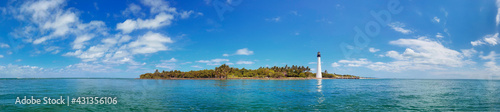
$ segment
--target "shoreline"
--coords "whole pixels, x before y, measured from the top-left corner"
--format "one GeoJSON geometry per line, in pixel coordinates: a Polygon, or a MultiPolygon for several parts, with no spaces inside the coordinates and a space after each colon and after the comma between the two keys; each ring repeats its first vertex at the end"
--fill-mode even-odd
{"type": "MultiPolygon", "coordinates": [[[[222,78],[157,78],[159,79],[151,78],[134,78],[137,79],[145,79],[162,80],[304,80],[317,79],[321,79],[319,78],[301,78],[290,77],[286,78],[226,78],[228,79],[222,78]]],[[[323,79],[377,79],[375,78],[320,78],[323,79]]]]}

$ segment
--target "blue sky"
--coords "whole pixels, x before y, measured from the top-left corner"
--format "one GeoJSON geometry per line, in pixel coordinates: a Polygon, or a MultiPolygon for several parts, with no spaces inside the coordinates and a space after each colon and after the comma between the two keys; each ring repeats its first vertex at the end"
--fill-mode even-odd
{"type": "Polygon", "coordinates": [[[263,66],[303,65],[316,69],[316,52],[322,51],[322,69],[331,73],[352,74],[367,77],[392,78],[419,78],[458,79],[467,78],[500,79],[499,44],[500,1],[488,0],[439,0],[400,0],[378,1],[359,0],[281,1],[225,0],[172,1],[160,0],[127,0],[122,2],[95,0],[43,0],[39,1],[27,0],[20,1],[7,0],[0,2],[0,66],[0,78],[91,77],[125,77],[134,78],[143,73],[157,70],[171,70],[175,69],[184,71],[206,69],[212,69],[221,64],[226,63],[233,67],[254,69],[263,66]]]}

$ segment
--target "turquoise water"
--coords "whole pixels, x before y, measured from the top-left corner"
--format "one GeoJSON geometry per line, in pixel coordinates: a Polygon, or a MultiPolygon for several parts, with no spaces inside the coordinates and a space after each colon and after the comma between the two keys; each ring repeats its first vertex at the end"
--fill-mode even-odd
{"type": "Polygon", "coordinates": [[[333,79],[313,80],[152,80],[130,79],[0,79],[0,110],[5,111],[406,111],[410,110],[423,111],[500,111],[500,80],[420,80],[386,79],[346,80],[333,79]],[[24,97],[24,96],[37,98],[66,96],[73,97],[117,97],[118,104],[90,105],[73,104],[69,106],[65,105],[31,105],[14,104],[17,97],[24,97]]]}

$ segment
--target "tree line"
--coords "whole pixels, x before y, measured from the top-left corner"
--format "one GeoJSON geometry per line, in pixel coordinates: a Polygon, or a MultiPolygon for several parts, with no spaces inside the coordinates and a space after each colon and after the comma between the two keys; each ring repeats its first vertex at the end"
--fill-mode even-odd
{"type": "MultiPolygon", "coordinates": [[[[149,73],[141,74],[140,77],[142,79],[159,79],[182,78],[218,78],[222,79],[233,78],[282,78],[291,77],[310,78],[314,78],[316,74],[312,73],[309,67],[299,66],[294,65],[290,66],[286,65],[285,67],[280,67],[276,66],[270,67],[261,67],[257,69],[251,70],[253,69],[248,69],[242,68],[242,69],[230,67],[224,64],[214,69],[206,70],[208,69],[202,70],[198,70],[194,71],[194,70],[183,72],[178,70],[164,71],[160,72],[157,68],[154,73],[149,73]]],[[[326,71],[321,73],[324,78],[336,78],[355,79],[359,78],[358,76],[348,75],[342,75],[333,73],[333,74],[329,73],[325,70],[326,71]]]]}

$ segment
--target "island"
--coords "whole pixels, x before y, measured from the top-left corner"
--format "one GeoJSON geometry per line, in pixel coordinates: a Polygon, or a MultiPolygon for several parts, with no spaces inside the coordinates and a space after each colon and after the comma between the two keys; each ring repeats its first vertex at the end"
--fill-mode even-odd
{"type": "MultiPolygon", "coordinates": [[[[274,66],[272,67],[261,67],[257,69],[251,70],[253,69],[238,68],[234,68],[229,66],[225,64],[223,64],[214,69],[196,70],[197,71],[192,70],[187,72],[183,72],[179,70],[163,71],[160,72],[157,68],[154,73],[146,73],[140,75],[140,79],[278,79],[276,80],[285,79],[315,79],[317,74],[312,73],[309,67],[299,66],[294,65],[290,66],[286,65],[283,67],[274,66]]],[[[362,77],[347,74],[343,75],[338,74],[334,73],[328,73],[326,69],[322,74],[323,79],[362,79],[362,77]]]]}

